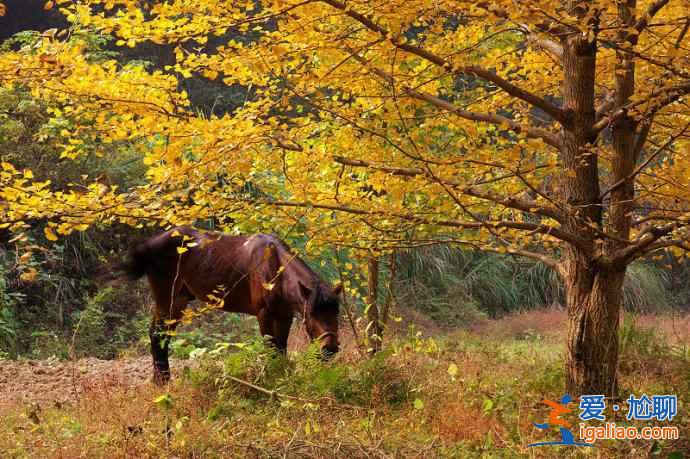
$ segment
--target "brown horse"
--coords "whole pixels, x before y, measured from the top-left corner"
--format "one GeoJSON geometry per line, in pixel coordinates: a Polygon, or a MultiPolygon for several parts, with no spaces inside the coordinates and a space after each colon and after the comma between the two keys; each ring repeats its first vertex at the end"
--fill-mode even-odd
{"type": "Polygon", "coordinates": [[[169,333],[174,329],[189,301],[196,299],[208,302],[222,299],[221,307],[224,311],[246,313],[257,317],[262,335],[270,337],[270,341],[282,352],[286,351],[288,338],[295,315],[302,315],[310,338],[319,342],[324,357],[329,357],[338,351],[338,318],[340,285],[332,288],[326,283],[279,239],[273,235],[231,236],[210,232],[201,232],[189,227],[179,227],[150,238],[133,249],[128,260],[119,267],[133,280],[147,275],[156,303],[150,330],[151,346],[154,369],[154,382],[163,383],[169,380],[170,374],[168,359],[169,333]]]}

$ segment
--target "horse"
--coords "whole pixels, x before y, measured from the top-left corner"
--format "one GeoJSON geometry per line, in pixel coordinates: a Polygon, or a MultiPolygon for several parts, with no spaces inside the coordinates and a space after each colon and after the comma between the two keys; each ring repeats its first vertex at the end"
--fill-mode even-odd
{"type": "Polygon", "coordinates": [[[332,287],[322,279],[277,236],[266,234],[257,234],[249,236],[233,236],[215,232],[202,232],[190,227],[182,226],[163,232],[133,247],[127,259],[116,268],[133,280],[147,276],[155,301],[151,324],[149,331],[153,361],[154,383],[165,384],[170,378],[168,352],[170,335],[179,322],[188,303],[195,299],[209,303],[216,301],[221,310],[252,315],[257,318],[260,331],[280,352],[285,353],[293,319],[297,316],[302,316],[308,336],[319,344],[322,358],[328,359],[339,351],[338,328],[339,302],[342,284],[332,287]]]}

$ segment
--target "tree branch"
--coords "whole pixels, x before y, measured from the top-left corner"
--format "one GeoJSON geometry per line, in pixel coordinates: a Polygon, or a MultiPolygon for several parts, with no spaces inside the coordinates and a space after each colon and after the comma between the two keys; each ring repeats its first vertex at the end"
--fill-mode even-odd
{"type": "Polygon", "coordinates": [[[614,253],[612,257],[611,262],[617,265],[624,262],[626,265],[635,258],[642,255],[660,239],[670,234],[684,224],[676,221],[660,227],[652,226],[641,232],[635,242],[624,248],[614,253]]]}
{"type": "Polygon", "coordinates": [[[531,258],[538,261],[560,273],[559,261],[547,255],[540,253],[527,250],[510,248],[511,247],[506,247],[502,250],[490,247],[480,247],[480,250],[492,252],[497,253],[507,253],[520,256],[531,258]]]}
{"type": "Polygon", "coordinates": [[[455,74],[475,75],[494,84],[509,94],[530,104],[540,109],[562,124],[567,124],[566,112],[560,107],[538,96],[515,85],[509,81],[494,73],[478,66],[465,66],[457,67],[447,60],[424,49],[407,43],[396,37],[388,30],[380,26],[366,16],[352,9],[346,4],[337,0],[321,0],[325,3],[341,11],[370,30],[378,33],[387,38],[397,48],[422,58],[446,70],[455,74]]]}
{"type": "MultiPolygon", "coordinates": [[[[561,37],[565,35],[579,33],[580,31],[576,28],[562,22],[559,22],[552,18],[548,18],[535,23],[535,26],[540,32],[547,33],[561,37]]],[[[506,9],[496,7],[494,3],[485,1],[476,2],[476,6],[481,8],[491,13],[500,18],[505,19],[510,21],[510,16],[506,9]]]]}
{"type": "Polygon", "coordinates": [[[427,102],[463,118],[474,121],[483,122],[505,127],[517,133],[523,133],[529,138],[539,138],[549,145],[559,149],[561,148],[561,143],[556,135],[547,130],[531,126],[525,126],[501,115],[493,114],[487,114],[472,112],[461,109],[442,99],[427,93],[423,93],[416,91],[409,91],[410,96],[427,102]]]}
{"type": "Polygon", "coordinates": [[[652,18],[667,4],[669,3],[669,0],[657,0],[650,5],[645,13],[637,22],[634,26],[638,33],[643,31],[647,26],[652,18]]]}
{"type": "Polygon", "coordinates": [[[525,27],[524,29],[527,35],[528,42],[532,43],[538,47],[546,51],[559,61],[562,61],[563,55],[563,47],[558,43],[552,40],[545,38],[541,37],[530,31],[525,27]]]}
{"type": "Polygon", "coordinates": [[[638,107],[645,104],[650,104],[649,108],[640,114],[639,118],[649,118],[668,105],[678,100],[685,95],[690,93],[690,81],[685,83],[665,88],[650,93],[645,99],[632,102],[619,108],[608,116],[604,116],[592,126],[592,130],[595,134],[604,129],[612,123],[629,114],[629,112],[638,107]]]}
{"type": "Polygon", "coordinates": [[[262,200],[255,203],[271,206],[282,207],[296,207],[320,209],[348,213],[358,215],[382,216],[396,218],[414,223],[466,229],[510,229],[526,231],[532,234],[548,235],[582,249],[587,250],[587,244],[581,238],[562,229],[547,225],[525,222],[503,221],[493,221],[471,222],[466,221],[431,218],[425,218],[417,215],[394,212],[387,212],[379,210],[369,210],[341,205],[323,204],[307,202],[289,201],[272,201],[262,200]]]}
{"type": "MultiPolygon", "coordinates": [[[[670,137],[663,145],[659,147],[651,154],[629,174],[613,184],[601,194],[600,199],[602,199],[611,192],[615,190],[639,174],[645,168],[660,154],[675,142],[675,140],[684,134],[690,127],[690,122],[688,122],[680,132],[670,137]]],[[[634,152],[639,152],[641,149],[651,126],[651,119],[650,122],[643,125],[637,139],[634,148],[634,152]],[[642,138],[639,136],[645,136],[642,138]]]]}
{"type": "Polygon", "coordinates": [[[670,247],[678,247],[690,252],[690,246],[686,240],[682,239],[674,239],[666,241],[659,242],[649,245],[644,251],[643,255],[648,254],[657,250],[670,247]]]}
{"type": "MultiPolygon", "coordinates": [[[[511,119],[501,115],[480,113],[468,111],[455,106],[451,103],[431,94],[419,91],[409,88],[401,88],[404,93],[411,97],[424,101],[444,110],[471,121],[484,122],[504,127],[517,133],[523,133],[529,138],[539,138],[549,145],[559,149],[561,148],[561,143],[557,135],[547,130],[531,126],[525,126],[511,119]]],[[[391,84],[394,84],[394,78],[391,74],[377,68],[370,66],[368,61],[346,46],[345,48],[355,60],[366,66],[372,72],[391,84]]]]}
{"type": "MultiPolygon", "coordinates": [[[[488,191],[479,190],[471,186],[464,186],[457,182],[438,179],[433,177],[444,184],[452,187],[463,194],[477,198],[491,201],[509,208],[539,215],[561,221],[563,216],[555,209],[550,208],[531,200],[521,199],[513,196],[507,197],[488,191]]],[[[393,175],[406,176],[410,177],[421,176],[432,178],[427,172],[420,168],[401,168],[381,165],[368,161],[347,158],[340,156],[335,156],[334,160],[338,163],[355,167],[362,167],[389,173],[393,175]]]]}

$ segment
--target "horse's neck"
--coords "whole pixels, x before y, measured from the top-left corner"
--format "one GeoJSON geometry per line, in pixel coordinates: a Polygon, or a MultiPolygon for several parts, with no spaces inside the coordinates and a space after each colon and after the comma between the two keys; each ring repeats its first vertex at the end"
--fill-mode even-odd
{"type": "Polygon", "coordinates": [[[281,265],[285,267],[283,274],[283,289],[282,293],[284,302],[290,305],[296,313],[303,315],[304,301],[302,297],[299,282],[310,288],[318,288],[319,280],[313,271],[300,259],[291,254],[286,252],[281,254],[281,265]]]}

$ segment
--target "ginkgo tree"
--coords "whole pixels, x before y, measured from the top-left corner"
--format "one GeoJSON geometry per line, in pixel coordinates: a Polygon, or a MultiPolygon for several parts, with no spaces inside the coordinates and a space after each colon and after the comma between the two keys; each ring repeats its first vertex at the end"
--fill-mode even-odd
{"type": "Polygon", "coordinates": [[[23,84],[56,106],[55,116],[70,116],[73,128],[65,134],[64,159],[77,158],[85,135],[99,142],[136,138],[147,170],[148,184],[132,190],[104,189],[96,183],[87,191],[36,189],[26,174],[7,165],[2,179],[7,183],[18,180],[21,192],[2,196],[5,214],[21,222],[34,192],[41,194],[41,215],[53,218],[50,227],[63,234],[96,221],[138,223],[144,219],[173,224],[213,217],[234,231],[306,231],[313,247],[337,246],[366,251],[444,242],[534,258],[557,271],[564,283],[568,314],[566,338],[566,390],[571,393],[617,393],[618,327],[626,268],[635,260],[662,249],[684,254],[689,220],[690,60],[690,6],[686,0],[558,1],[412,1],[268,0],[261,2],[200,1],[64,0],[57,2],[74,26],[112,34],[120,47],[147,42],[176,45],[176,64],[151,73],[141,67],[89,62],[77,43],[47,36],[39,49],[0,56],[0,84],[23,84]],[[174,78],[198,75],[247,88],[246,102],[231,114],[209,118],[197,115],[174,78]],[[208,38],[228,37],[221,46],[208,46],[208,38]]]}

